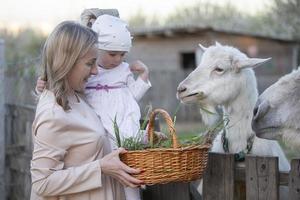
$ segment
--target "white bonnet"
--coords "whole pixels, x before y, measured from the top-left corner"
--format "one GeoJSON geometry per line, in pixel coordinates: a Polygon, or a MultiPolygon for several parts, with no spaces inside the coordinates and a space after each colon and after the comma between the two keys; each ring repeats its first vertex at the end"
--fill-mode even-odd
{"type": "Polygon", "coordinates": [[[92,26],[92,30],[95,31],[98,35],[98,48],[103,50],[114,51],[124,51],[128,52],[130,49],[132,45],[131,40],[132,38],[130,33],[127,27],[127,23],[120,19],[120,18],[105,14],[98,17],[92,26]]]}

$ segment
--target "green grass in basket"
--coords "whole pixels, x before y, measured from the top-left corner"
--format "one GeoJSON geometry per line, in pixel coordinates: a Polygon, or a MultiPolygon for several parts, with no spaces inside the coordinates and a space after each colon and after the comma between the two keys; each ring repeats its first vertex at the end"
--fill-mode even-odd
{"type": "MultiPolygon", "coordinates": [[[[144,130],[147,124],[147,118],[153,108],[149,107],[148,110],[147,115],[145,115],[143,123],[140,130],[136,136],[127,138],[121,138],[119,128],[116,119],[116,115],[113,122],[114,126],[114,130],[118,147],[123,147],[128,150],[141,150],[151,148],[172,148],[172,140],[169,136],[167,140],[162,140],[156,144],[151,145],[149,144],[144,144],[143,137],[144,139],[144,134],[142,130],[144,130]]],[[[201,145],[205,143],[208,136],[209,137],[213,138],[216,134],[227,126],[229,121],[227,117],[224,117],[222,121],[221,119],[217,124],[210,128],[202,129],[199,133],[187,134],[181,134],[177,137],[179,144],[183,147],[194,145],[201,145]]],[[[180,107],[179,103],[173,116],[174,126],[176,121],[176,115],[180,107]]],[[[164,130],[162,131],[165,133],[168,131],[164,130]]],[[[208,111],[208,113],[215,114],[208,111]]],[[[201,108],[205,111],[207,110],[201,108]]]]}
{"type": "Polygon", "coordinates": [[[116,118],[118,116],[115,116],[113,122],[113,126],[116,140],[117,146],[120,147],[122,146],[120,134],[119,127],[117,123],[116,118]]]}
{"type": "Polygon", "coordinates": [[[131,137],[125,138],[121,137],[119,127],[116,120],[117,116],[116,115],[113,121],[113,124],[115,136],[115,141],[118,147],[122,147],[128,150],[140,150],[144,149],[149,148],[149,145],[148,144],[144,144],[143,140],[144,136],[144,131],[147,125],[147,118],[149,118],[150,113],[152,109],[152,107],[153,106],[150,105],[146,106],[146,110],[147,108],[146,114],[143,119],[143,123],[140,128],[140,129],[136,135],[131,137]]]}
{"type": "Polygon", "coordinates": [[[141,130],[140,130],[136,136],[125,138],[121,138],[118,123],[117,125],[116,117],[115,117],[113,122],[115,137],[116,138],[115,141],[118,147],[123,147],[128,150],[141,150],[146,148],[146,146],[147,145],[143,144],[143,134],[141,130]]]}

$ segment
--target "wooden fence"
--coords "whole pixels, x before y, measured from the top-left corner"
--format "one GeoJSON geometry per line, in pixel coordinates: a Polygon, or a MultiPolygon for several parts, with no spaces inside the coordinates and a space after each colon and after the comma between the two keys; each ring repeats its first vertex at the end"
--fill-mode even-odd
{"type": "MultiPolygon", "coordinates": [[[[290,172],[278,172],[278,158],[274,157],[267,157],[247,156],[245,163],[235,163],[233,154],[224,154],[210,153],[206,173],[204,174],[203,195],[203,199],[208,200],[241,200],[245,199],[250,200],[275,200],[279,199],[279,185],[287,186],[289,190],[289,195],[288,200],[300,200],[300,160],[292,160],[291,165],[292,168],[290,172]]],[[[7,199],[12,200],[20,200],[29,199],[31,186],[30,171],[30,163],[32,147],[31,138],[31,125],[34,114],[34,107],[22,105],[6,105],[5,117],[6,161],[6,167],[5,171],[6,179],[5,183],[6,189],[7,199]]],[[[200,200],[200,196],[196,191],[192,184],[180,183],[171,183],[173,184],[151,186],[142,192],[143,200],[200,200]]]]}
{"type": "Polygon", "coordinates": [[[6,154],[5,161],[6,159],[5,179],[6,187],[7,199],[12,200],[24,200],[30,199],[31,180],[30,173],[30,162],[32,155],[32,148],[31,129],[32,121],[34,117],[34,107],[22,105],[14,106],[16,105],[6,105],[5,120],[5,144],[6,154]]]}
{"type": "MultiPolygon", "coordinates": [[[[4,182],[5,176],[5,134],[4,129],[5,124],[3,118],[4,120],[4,114],[5,106],[4,108],[5,98],[5,92],[4,87],[1,87],[0,85],[0,195],[0,200],[4,200],[6,195],[5,192],[5,180],[4,182]]],[[[4,54],[5,50],[4,45],[4,40],[0,39],[0,82],[3,86],[4,80],[4,72],[3,74],[5,63],[4,54]]]]}
{"type": "Polygon", "coordinates": [[[287,186],[288,194],[284,199],[289,200],[300,200],[300,159],[295,159],[291,161],[291,172],[279,172],[278,167],[278,157],[261,157],[250,155],[246,156],[245,163],[235,163],[233,154],[226,154],[210,153],[208,164],[204,177],[203,190],[203,199],[208,200],[241,200],[245,199],[250,200],[278,200],[280,195],[279,186],[287,186]]]}
{"type": "MultiPolygon", "coordinates": [[[[278,172],[278,159],[274,157],[265,157],[247,156],[244,164],[234,162],[234,154],[222,154],[210,153],[208,163],[208,167],[204,176],[203,192],[203,199],[208,200],[240,200],[244,199],[253,200],[259,200],[266,199],[275,200],[279,199],[279,185],[283,185],[289,187],[289,195],[288,200],[300,200],[300,160],[292,160],[291,165],[292,168],[290,172],[278,172]]],[[[6,157],[5,182],[7,199],[14,200],[18,200],[29,199],[31,183],[30,172],[29,173],[32,146],[31,139],[31,125],[34,114],[34,107],[30,106],[12,105],[6,105],[5,118],[5,143],[6,157]]],[[[152,186],[143,191],[143,199],[146,200],[195,200],[200,198],[195,189],[191,185],[183,183],[174,183],[172,184],[152,186]]]]}

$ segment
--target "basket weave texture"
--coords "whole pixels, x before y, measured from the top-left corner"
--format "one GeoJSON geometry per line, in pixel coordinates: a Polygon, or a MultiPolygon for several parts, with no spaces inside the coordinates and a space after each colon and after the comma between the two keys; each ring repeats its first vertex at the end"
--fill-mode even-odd
{"type": "Polygon", "coordinates": [[[208,152],[211,145],[209,141],[202,145],[181,147],[177,140],[177,138],[173,122],[171,118],[167,112],[161,109],[156,109],[150,114],[148,133],[148,139],[151,145],[153,144],[154,136],[154,119],[157,114],[161,114],[166,122],[169,130],[169,134],[172,139],[172,148],[153,148],[142,150],[138,150],[128,151],[120,156],[121,161],[133,168],[138,168],[143,170],[143,172],[133,176],[141,180],[143,180],[146,185],[160,184],[164,184],[172,182],[187,182],[201,178],[207,164],[208,152]]]}

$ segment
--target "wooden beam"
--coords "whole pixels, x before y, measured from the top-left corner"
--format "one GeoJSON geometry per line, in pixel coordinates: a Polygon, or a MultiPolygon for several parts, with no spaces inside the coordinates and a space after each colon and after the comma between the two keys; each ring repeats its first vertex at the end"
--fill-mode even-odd
{"type": "Polygon", "coordinates": [[[247,155],[246,158],[246,199],[257,200],[267,199],[278,200],[279,198],[279,184],[278,161],[278,157],[259,157],[251,155],[247,155]]]}
{"type": "Polygon", "coordinates": [[[0,89],[0,200],[6,200],[5,183],[5,156],[5,129],[5,83],[4,78],[6,77],[4,76],[5,70],[5,58],[4,54],[5,50],[5,44],[4,40],[0,39],[0,89]]]}
{"type": "Polygon", "coordinates": [[[291,163],[291,168],[289,182],[289,200],[299,200],[300,198],[300,161],[299,159],[297,160],[292,160],[291,163]]]}
{"type": "Polygon", "coordinates": [[[234,197],[234,154],[227,154],[209,153],[208,161],[208,165],[206,170],[204,174],[203,183],[203,199],[208,200],[214,200],[218,199],[227,200],[232,200],[234,197]]]}

